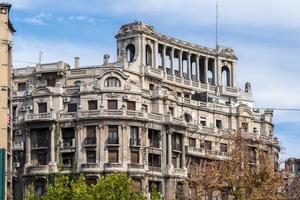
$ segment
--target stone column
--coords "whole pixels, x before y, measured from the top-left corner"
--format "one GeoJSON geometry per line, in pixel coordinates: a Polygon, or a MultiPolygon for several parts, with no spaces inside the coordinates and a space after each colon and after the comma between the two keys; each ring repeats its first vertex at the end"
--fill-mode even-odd
{"type": "Polygon", "coordinates": [[[154,68],[158,68],[157,55],[158,57],[158,43],[156,40],[154,43],[153,56],[152,55],[153,59],[154,62],[153,63],[154,68]]]}
{"type": "Polygon", "coordinates": [[[77,126],[76,129],[76,136],[75,134],[76,140],[76,154],[78,167],[77,165],[78,169],[79,168],[83,160],[82,159],[82,153],[83,155],[82,146],[82,133],[83,127],[81,126],[77,126]]]}
{"type": "Polygon", "coordinates": [[[106,162],[106,158],[105,145],[106,145],[105,142],[105,138],[107,138],[107,134],[104,133],[106,133],[105,130],[105,126],[103,124],[99,124],[99,144],[100,154],[99,158],[100,162],[100,166],[102,169],[105,162],[106,162]]]}
{"type": "Polygon", "coordinates": [[[213,79],[214,86],[215,85],[219,84],[218,83],[218,69],[217,64],[218,66],[217,61],[215,57],[214,62],[213,70],[214,68],[213,72],[214,70],[213,76],[214,81],[213,79]]]}
{"type": "Polygon", "coordinates": [[[170,63],[171,67],[170,65],[171,69],[171,75],[172,75],[176,74],[174,72],[174,47],[171,48],[170,59],[170,63]]]}
{"type": "Polygon", "coordinates": [[[167,161],[169,162],[166,164],[171,165],[172,163],[172,131],[168,130],[170,131],[167,131],[167,138],[168,146],[168,150],[167,157],[168,155],[167,161]]]}
{"type": "Polygon", "coordinates": [[[50,134],[50,154],[49,171],[51,172],[55,172],[56,170],[56,163],[55,156],[56,158],[55,151],[56,144],[55,137],[55,126],[54,124],[49,128],[50,134]]]}
{"type": "Polygon", "coordinates": [[[182,145],[181,160],[181,168],[186,168],[186,164],[185,153],[185,148],[186,136],[186,132],[183,136],[182,134],[182,145]]]}
{"type": "Polygon", "coordinates": [[[231,73],[231,86],[233,87],[237,87],[236,80],[236,63],[234,62],[232,62],[232,66],[230,71],[231,73]]]}
{"type": "Polygon", "coordinates": [[[184,77],[183,76],[183,73],[182,70],[183,72],[182,67],[182,55],[183,51],[181,50],[179,50],[179,70],[180,78],[184,77]]]}
{"type": "Polygon", "coordinates": [[[209,58],[205,57],[204,64],[204,83],[207,84],[208,84],[208,59],[209,58]]]}
{"type": "Polygon", "coordinates": [[[217,58],[216,65],[217,63],[216,69],[217,67],[217,77],[218,83],[216,84],[220,85],[223,85],[222,80],[222,74],[221,70],[222,66],[222,62],[217,58]]]}
{"type": "Polygon", "coordinates": [[[122,154],[121,152],[121,156],[122,156],[121,160],[124,168],[127,169],[127,159],[128,161],[127,157],[129,153],[129,144],[128,146],[129,142],[129,138],[125,136],[128,136],[129,134],[125,133],[128,131],[128,127],[126,125],[122,125],[121,127],[122,131],[121,132],[121,136],[119,133],[119,140],[122,154]]]}
{"type": "Polygon", "coordinates": [[[162,65],[164,73],[166,73],[166,64],[165,60],[166,54],[166,47],[164,44],[162,47],[162,65]]]}
{"type": "Polygon", "coordinates": [[[26,138],[26,162],[25,167],[29,167],[31,164],[31,143],[30,134],[30,130],[25,130],[26,138]]]}
{"type": "Polygon", "coordinates": [[[192,69],[191,64],[191,56],[190,52],[188,52],[187,59],[187,66],[188,80],[191,80],[192,76],[192,72],[191,67],[192,69]]]}
{"type": "Polygon", "coordinates": [[[96,163],[99,163],[100,161],[100,126],[96,126],[96,163]]]}
{"type": "Polygon", "coordinates": [[[200,72],[199,59],[199,55],[197,55],[196,58],[196,81],[199,82],[200,82],[200,72]]]}

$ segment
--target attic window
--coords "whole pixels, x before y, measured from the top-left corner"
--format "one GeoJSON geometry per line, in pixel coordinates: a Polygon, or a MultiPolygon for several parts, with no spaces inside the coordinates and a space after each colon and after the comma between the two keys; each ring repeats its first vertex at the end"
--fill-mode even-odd
{"type": "Polygon", "coordinates": [[[107,87],[121,87],[121,84],[119,79],[115,77],[108,77],[105,81],[104,86],[107,87]]]}

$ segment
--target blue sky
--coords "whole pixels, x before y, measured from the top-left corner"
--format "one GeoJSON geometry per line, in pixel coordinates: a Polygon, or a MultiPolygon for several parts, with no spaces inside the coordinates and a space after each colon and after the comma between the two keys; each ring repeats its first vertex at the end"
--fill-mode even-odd
{"type": "MultiPolygon", "coordinates": [[[[139,0],[75,0],[71,1],[53,0],[5,0],[13,4],[11,15],[12,21],[17,31],[14,38],[14,61],[15,67],[21,67],[25,64],[18,61],[37,62],[39,51],[43,51],[43,62],[51,62],[61,60],[73,64],[73,57],[77,56],[81,57],[81,65],[87,65],[102,64],[103,53],[109,53],[114,60],[116,56],[116,44],[114,36],[122,24],[137,20],[141,20],[154,25],[157,31],[175,37],[214,48],[215,40],[215,0],[149,0],[145,1],[139,0]]],[[[285,108],[300,108],[300,13],[300,0],[219,0],[220,25],[219,30],[219,44],[234,47],[239,58],[238,65],[238,80],[241,87],[249,80],[252,84],[252,88],[256,102],[256,107],[285,108]]],[[[289,157],[300,157],[300,112],[291,112],[275,111],[274,115],[275,129],[275,135],[279,137],[284,148],[281,155],[282,159],[289,157]]]]}

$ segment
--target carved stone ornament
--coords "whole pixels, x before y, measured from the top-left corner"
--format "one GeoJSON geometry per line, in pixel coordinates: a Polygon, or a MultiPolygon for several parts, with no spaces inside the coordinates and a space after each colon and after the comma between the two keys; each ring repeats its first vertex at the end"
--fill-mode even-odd
{"type": "Polygon", "coordinates": [[[125,91],[129,91],[131,89],[131,85],[129,83],[125,83],[127,84],[124,84],[124,89],[125,91]]]}

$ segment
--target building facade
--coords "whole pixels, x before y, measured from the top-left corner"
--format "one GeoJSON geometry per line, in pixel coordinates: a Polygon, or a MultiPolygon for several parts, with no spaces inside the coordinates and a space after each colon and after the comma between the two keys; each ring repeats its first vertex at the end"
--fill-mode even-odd
{"type": "Polygon", "coordinates": [[[0,72],[1,76],[0,83],[1,90],[0,91],[0,149],[0,170],[0,200],[12,199],[12,148],[11,144],[12,138],[12,121],[11,119],[12,113],[11,93],[12,89],[12,40],[13,40],[12,36],[15,30],[10,21],[9,16],[11,6],[10,4],[0,3],[0,38],[1,42],[0,49],[0,72]]]}
{"type": "Polygon", "coordinates": [[[233,132],[241,132],[254,141],[254,147],[265,148],[277,158],[279,149],[278,142],[273,135],[272,110],[265,111],[254,109],[250,83],[246,83],[245,90],[240,89],[236,81],[236,67],[237,58],[233,49],[220,46],[216,49],[207,48],[160,34],[150,25],[140,22],[135,22],[122,26],[116,36],[117,42],[117,61],[109,62],[109,55],[104,55],[104,64],[84,67],[80,65],[80,60],[76,56],[74,67],[62,62],[43,64],[14,70],[13,79],[14,88],[13,92],[14,134],[14,165],[17,172],[15,185],[24,192],[29,184],[33,183],[39,193],[45,192],[48,183],[46,178],[48,174],[57,172],[68,173],[74,170],[85,174],[88,183],[94,183],[102,175],[114,172],[126,172],[134,181],[134,190],[148,193],[152,184],[156,184],[166,199],[174,199],[177,185],[189,177],[191,166],[200,168],[210,159],[226,158],[228,154],[228,142],[223,137],[233,132]]]}

